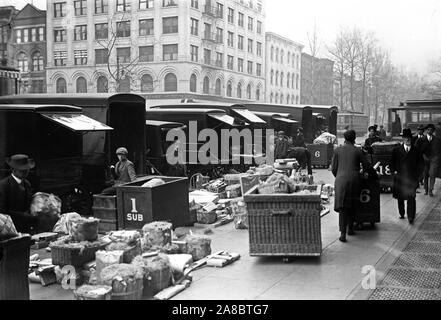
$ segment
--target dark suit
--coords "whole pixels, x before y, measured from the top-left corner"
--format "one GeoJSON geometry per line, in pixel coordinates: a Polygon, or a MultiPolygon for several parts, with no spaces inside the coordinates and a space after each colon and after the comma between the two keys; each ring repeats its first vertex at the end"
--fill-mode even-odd
{"type": "Polygon", "coordinates": [[[392,151],[391,164],[391,170],[393,173],[398,172],[394,174],[393,193],[393,197],[398,200],[399,213],[403,218],[405,214],[405,201],[407,201],[407,212],[408,218],[411,222],[415,219],[416,209],[416,190],[418,187],[420,174],[423,169],[423,162],[422,155],[415,146],[411,146],[409,152],[405,151],[404,145],[396,148],[392,151]]]}
{"type": "Polygon", "coordinates": [[[32,192],[31,185],[27,179],[23,179],[21,184],[18,184],[16,180],[10,174],[9,176],[0,181],[0,213],[10,215],[18,232],[25,233],[31,233],[37,223],[37,218],[29,214],[32,197],[32,192]]]}
{"type": "MultiPolygon", "coordinates": [[[[425,137],[424,133],[423,135],[421,135],[415,134],[412,138],[412,146],[415,146],[420,153],[422,154],[422,146],[423,140],[425,137]]],[[[420,174],[419,179],[419,184],[423,184],[424,182],[424,166],[423,164],[423,169],[420,174]]],[[[421,160],[424,162],[424,159],[421,160]]]]}
{"type": "Polygon", "coordinates": [[[424,185],[426,192],[433,192],[434,187],[436,178],[438,174],[440,158],[441,148],[441,139],[433,135],[430,143],[427,136],[427,134],[419,143],[419,148],[423,155],[424,159],[425,166],[424,173],[424,185]]]}

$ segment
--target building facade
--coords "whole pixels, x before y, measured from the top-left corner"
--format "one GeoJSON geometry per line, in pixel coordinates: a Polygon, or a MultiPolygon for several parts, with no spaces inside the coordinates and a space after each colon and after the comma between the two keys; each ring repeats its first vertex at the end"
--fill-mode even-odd
{"type": "Polygon", "coordinates": [[[19,93],[42,93],[46,92],[46,72],[45,70],[47,58],[46,53],[46,12],[37,8],[31,4],[27,4],[15,15],[13,23],[13,41],[12,45],[13,49],[14,66],[20,70],[21,77],[19,83],[19,93]]]}
{"type": "Polygon", "coordinates": [[[300,104],[326,105],[330,105],[334,104],[334,80],[333,75],[334,61],[327,59],[318,58],[302,52],[301,59],[301,95],[300,104]]]}
{"type": "Polygon", "coordinates": [[[13,30],[13,19],[17,11],[13,6],[4,6],[0,8],[0,60],[2,60],[2,64],[7,65],[12,65],[13,57],[13,42],[12,38],[13,30]]]}
{"type": "Polygon", "coordinates": [[[123,0],[48,0],[47,5],[47,47],[48,57],[47,72],[48,92],[127,92],[150,93],[187,92],[213,96],[263,101],[265,92],[264,71],[265,40],[264,33],[264,5],[263,0],[123,0]]]}
{"type": "Polygon", "coordinates": [[[266,39],[266,68],[265,72],[266,78],[266,102],[278,104],[300,104],[300,99],[301,85],[300,81],[301,65],[300,61],[302,52],[304,46],[293,41],[271,32],[267,32],[265,37],[266,39]]]}

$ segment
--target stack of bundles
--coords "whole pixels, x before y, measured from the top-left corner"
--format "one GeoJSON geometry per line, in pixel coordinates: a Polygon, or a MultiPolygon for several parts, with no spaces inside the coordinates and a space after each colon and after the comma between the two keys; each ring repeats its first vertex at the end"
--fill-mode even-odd
{"type": "Polygon", "coordinates": [[[211,254],[211,239],[205,236],[193,235],[190,235],[186,236],[185,241],[187,244],[187,252],[185,253],[192,255],[193,259],[193,261],[197,261],[202,259],[211,254]]]}
{"type": "Polygon", "coordinates": [[[142,268],[144,273],[143,295],[147,297],[152,297],[157,293],[170,286],[172,279],[173,271],[168,258],[167,255],[161,254],[153,257],[148,258],[144,258],[140,256],[136,257],[132,263],[133,264],[142,268]]]}
{"type": "Polygon", "coordinates": [[[327,132],[325,132],[322,134],[312,142],[315,144],[325,144],[323,145],[332,144],[337,144],[337,141],[336,136],[331,134],[327,132]]]}
{"type": "Polygon", "coordinates": [[[144,244],[146,250],[157,247],[164,247],[171,244],[172,240],[172,224],[167,222],[153,222],[143,226],[144,244]]]}
{"type": "Polygon", "coordinates": [[[103,285],[83,285],[73,292],[76,300],[110,300],[111,298],[112,291],[112,287],[103,285]]]}
{"type": "Polygon", "coordinates": [[[151,180],[142,185],[142,187],[147,187],[152,188],[157,186],[164,185],[165,183],[165,181],[161,179],[157,178],[155,178],[151,180]]]}
{"type": "Polygon", "coordinates": [[[120,250],[116,250],[118,251],[98,251],[95,253],[96,261],[96,275],[98,283],[101,283],[101,279],[100,275],[103,269],[111,265],[124,263],[123,262],[123,257],[124,251],[120,250]]]}
{"type": "Polygon", "coordinates": [[[55,195],[41,192],[38,192],[33,196],[30,208],[30,213],[34,216],[38,216],[38,223],[36,232],[39,233],[52,231],[54,226],[58,220],[61,212],[61,199],[55,195]]]}
{"type": "Polygon", "coordinates": [[[130,231],[120,230],[122,231],[117,231],[109,233],[109,237],[112,242],[106,246],[106,251],[123,251],[123,263],[131,263],[133,259],[137,256],[142,254],[141,237],[140,233],[137,231],[130,231]]]}
{"type": "Polygon", "coordinates": [[[388,142],[377,142],[372,144],[373,154],[378,155],[391,155],[393,150],[394,149],[399,146],[400,146],[400,142],[398,141],[392,141],[388,142]]]}
{"type": "Polygon", "coordinates": [[[283,174],[276,173],[271,176],[263,183],[258,186],[259,195],[260,194],[287,194],[292,192],[293,190],[293,184],[291,180],[285,175],[283,174]]]}
{"type": "Polygon", "coordinates": [[[74,218],[69,221],[69,234],[74,241],[94,241],[98,239],[98,231],[99,219],[93,218],[92,217],[88,218],[78,217],[80,218],[74,218]]]}
{"type": "Polygon", "coordinates": [[[112,300],[141,300],[143,289],[143,282],[144,276],[143,269],[136,265],[130,264],[117,264],[106,267],[102,270],[100,275],[102,284],[112,287],[112,300]]]}

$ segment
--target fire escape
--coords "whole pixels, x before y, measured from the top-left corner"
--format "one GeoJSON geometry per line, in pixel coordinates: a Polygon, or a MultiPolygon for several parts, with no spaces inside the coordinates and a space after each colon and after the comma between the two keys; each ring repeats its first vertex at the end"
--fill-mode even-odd
{"type": "Polygon", "coordinates": [[[203,64],[202,68],[212,69],[222,69],[224,66],[224,59],[222,54],[222,59],[218,60],[217,52],[223,53],[219,49],[223,43],[224,39],[224,33],[222,29],[217,29],[217,22],[223,19],[223,12],[216,7],[212,5],[211,1],[207,1],[203,9],[203,16],[205,21],[204,30],[202,38],[203,46],[203,64]],[[211,50],[209,56],[205,49],[211,50]],[[222,32],[217,31],[222,30],[222,32]]]}

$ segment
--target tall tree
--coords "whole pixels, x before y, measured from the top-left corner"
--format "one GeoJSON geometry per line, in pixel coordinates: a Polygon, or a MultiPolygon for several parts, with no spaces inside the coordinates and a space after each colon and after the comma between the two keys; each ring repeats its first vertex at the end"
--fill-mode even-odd
{"type": "Polygon", "coordinates": [[[360,50],[361,32],[358,28],[354,28],[345,32],[344,33],[343,41],[344,45],[344,59],[347,69],[349,73],[349,79],[350,101],[350,109],[354,112],[354,96],[355,90],[356,72],[358,68],[359,64],[360,56],[360,50]]]}
{"type": "MultiPolygon", "coordinates": [[[[370,79],[370,75],[372,67],[373,59],[373,53],[375,46],[375,40],[372,33],[362,34],[359,44],[359,60],[358,71],[362,81],[362,98],[361,96],[362,105],[361,106],[363,114],[366,110],[367,104],[367,86],[370,79]]],[[[369,115],[371,110],[368,110],[369,115]]]]}
{"type": "Polygon", "coordinates": [[[330,58],[335,61],[334,65],[335,77],[339,84],[339,90],[338,99],[340,108],[345,109],[344,102],[344,83],[346,72],[345,56],[344,33],[342,29],[341,29],[335,40],[331,47],[328,47],[327,49],[330,55],[330,58]]]}
{"type": "Polygon", "coordinates": [[[317,104],[316,98],[317,94],[316,95],[316,90],[317,82],[316,84],[317,72],[317,58],[319,54],[321,46],[317,31],[316,23],[314,23],[314,28],[311,35],[310,31],[307,33],[309,48],[311,56],[311,79],[309,91],[310,91],[311,103],[313,104],[317,104]]]}

